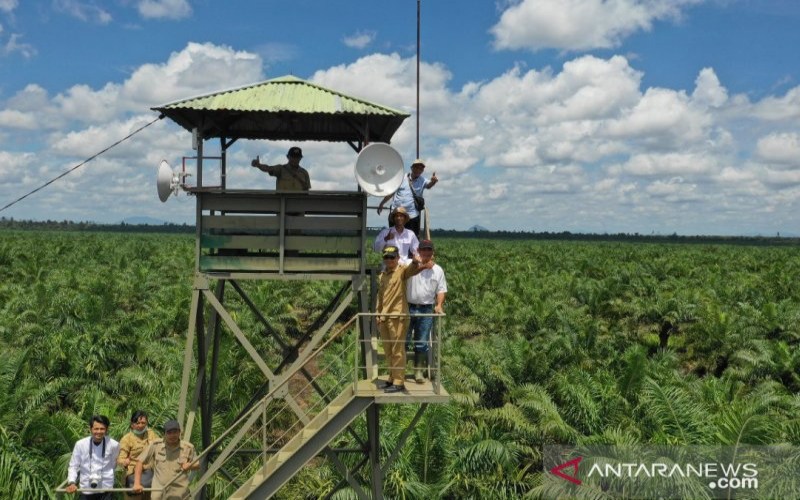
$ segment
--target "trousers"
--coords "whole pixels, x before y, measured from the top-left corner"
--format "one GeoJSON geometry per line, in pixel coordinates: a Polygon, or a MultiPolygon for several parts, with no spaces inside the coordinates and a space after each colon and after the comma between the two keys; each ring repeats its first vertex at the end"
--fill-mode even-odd
{"type": "Polygon", "coordinates": [[[379,323],[378,327],[383,346],[385,357],[389,368],[390,378],[393,384],[403,386],[405,379],[406,351],[405,350],[405,336],[408,329],[409,321],[408,317],[401,318],[389,318],[385,319],[379,323]]]}
{"type": "MultiPolygon", "coordinates": [[[[417,317],[411,316],[409,326],[406,336],[406,350],[411,350],[413,344],[413,351],[419,353],[427,353],[429,350],[430,338],[434,317],[430,316],[425,316],[417,317]]],[[[434,304],[409,304],[409,314],[430,314],[434,312],[434,304]]]]}

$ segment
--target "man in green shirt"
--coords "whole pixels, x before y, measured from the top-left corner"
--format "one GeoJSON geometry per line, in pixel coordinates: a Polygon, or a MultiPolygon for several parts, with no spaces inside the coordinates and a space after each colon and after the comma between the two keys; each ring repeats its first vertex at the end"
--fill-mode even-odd
{"type": "Polygon", "coordinates": [[[310,190],[310,178],[307,170],[300,166],[300,161],[303,157],[301,148],[295,146],[290,148],[287,154],[288,163],[277,165],[261,164],[258,157],[251,162],[251,166],[269,174],[269,175],[277,178],[276,187],[277,191],[306,191],[310,190]]]}

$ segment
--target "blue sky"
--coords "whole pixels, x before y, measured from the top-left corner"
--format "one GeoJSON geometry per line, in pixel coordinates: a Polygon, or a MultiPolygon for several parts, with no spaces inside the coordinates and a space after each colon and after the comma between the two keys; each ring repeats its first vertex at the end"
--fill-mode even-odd
{"type": "MultiPolygon", "coordinates": [[[[462,229],[478,224],[494,229],[549,231],[749,235],[800,234],[797,216],[800,183],[800,1],[783,0],[422,0],[421,155],[441,181],[427,196],[433,227],[462,229]]],[[[149,108],[173,100],[291,74],[340,91],[413,113],[392,141],[408,164],[415,158],[416,1],[295,0],[291,1],[125,0],[0,0],[0,207],[37,187],[157,117],[149,108]]],[[[193,199],[182,195],[162,205],[157,199],[153,180],[161,158],[175,164],[192,154],[189,134],[165,119],[36,194],[0,213],[2,217],[113,222],[140,215],[178,222],[193,222],[193,199]]],[[[347,145],[302,143],[315,189],[353,189],[354,152],[347,145]]],[[[256,155],[272,163],[282,160],[289,143],[241,140],[229,153],[229,186],[273,188],[275,182],[247,166],[256,155]]],[[[382,217],[371,215],[370,225],[380,225],[382,217]]]]}

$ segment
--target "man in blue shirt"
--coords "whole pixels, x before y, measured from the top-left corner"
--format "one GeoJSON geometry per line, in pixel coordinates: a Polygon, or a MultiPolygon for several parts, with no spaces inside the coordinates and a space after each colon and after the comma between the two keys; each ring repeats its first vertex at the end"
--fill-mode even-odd
{"type": "MultiPolygon", "coordinates": [[[[411,230],[415,235],[419,236],[420,226],[420,213],[423,208],[418,208],[414,198],[414,194],[424,200],[423,190],[432,188],[438,181],[435,171],[429,180],[422,175],[426,166],[421,159],[416,159],[411,166],[411,171],[403,180],[400,186],[395,193],[386,196],[380,203],[377,209],[377,214],[381,213],[386,202],[392,199],[391,208],[395,209],[399,207],[403,207],[409,215],[409,220],[405,227],[411,230]]],[[[390,219],[389,226],[394,225],[390,219]]]]}

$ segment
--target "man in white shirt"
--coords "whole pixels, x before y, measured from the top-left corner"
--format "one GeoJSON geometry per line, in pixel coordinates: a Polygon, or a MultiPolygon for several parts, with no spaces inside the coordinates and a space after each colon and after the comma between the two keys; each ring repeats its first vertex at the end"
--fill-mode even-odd
{"type": "MultiPolygon", "coordinates": [[[[447,292],[447,284],[443,269],[437,264],[433,263],[432,267],[426,269],[411,278],[407,282],[406,296],[409,306],[410,322],[406,338],[406,349],[410,351],[413,341],[415,377],[417,383],[423,383],[425,378],[422,370],[423,362],[427,357],[434,317],[430,316],[412,316],[416,314],[444,314],[443,306],[447,292]]],[[[422,240],[419,244],[418,249],[421,266],[433,262],[434,246],[431,240],[422,240]]]]}
{"type": "MultiPolygon", "coordinates": [[[[108,417],[101,415],[93,415],[89,423],[91,436],[76,441],[68,467],[68,485],[66,489],[67,493],[74,493],[79,489],[83,490],[94,489],[108,489],[114,487],[114,473],[120,449],[119,443],[106,435],[110,424],[108,417]]],[[[82,491],[79,498],[89,500],[109,500],[113,499],[113,493],[109,492],[92,493],[88,491],[82,491]]]]}
{"type": "Polygon", "coordinates": [[[410,264],[412,256],[417,253],[417,249],[419,242],[417,236],[410,230],[405,227],[409,219],[409,215],[403,206],[395,209],[392,215],[393,226],[384,229],[377,235],[372,248],[377,252],[382,252],[385,246],[393,246],[398,248],[399,258],[399,264],[404,265],[410,264]]]}

